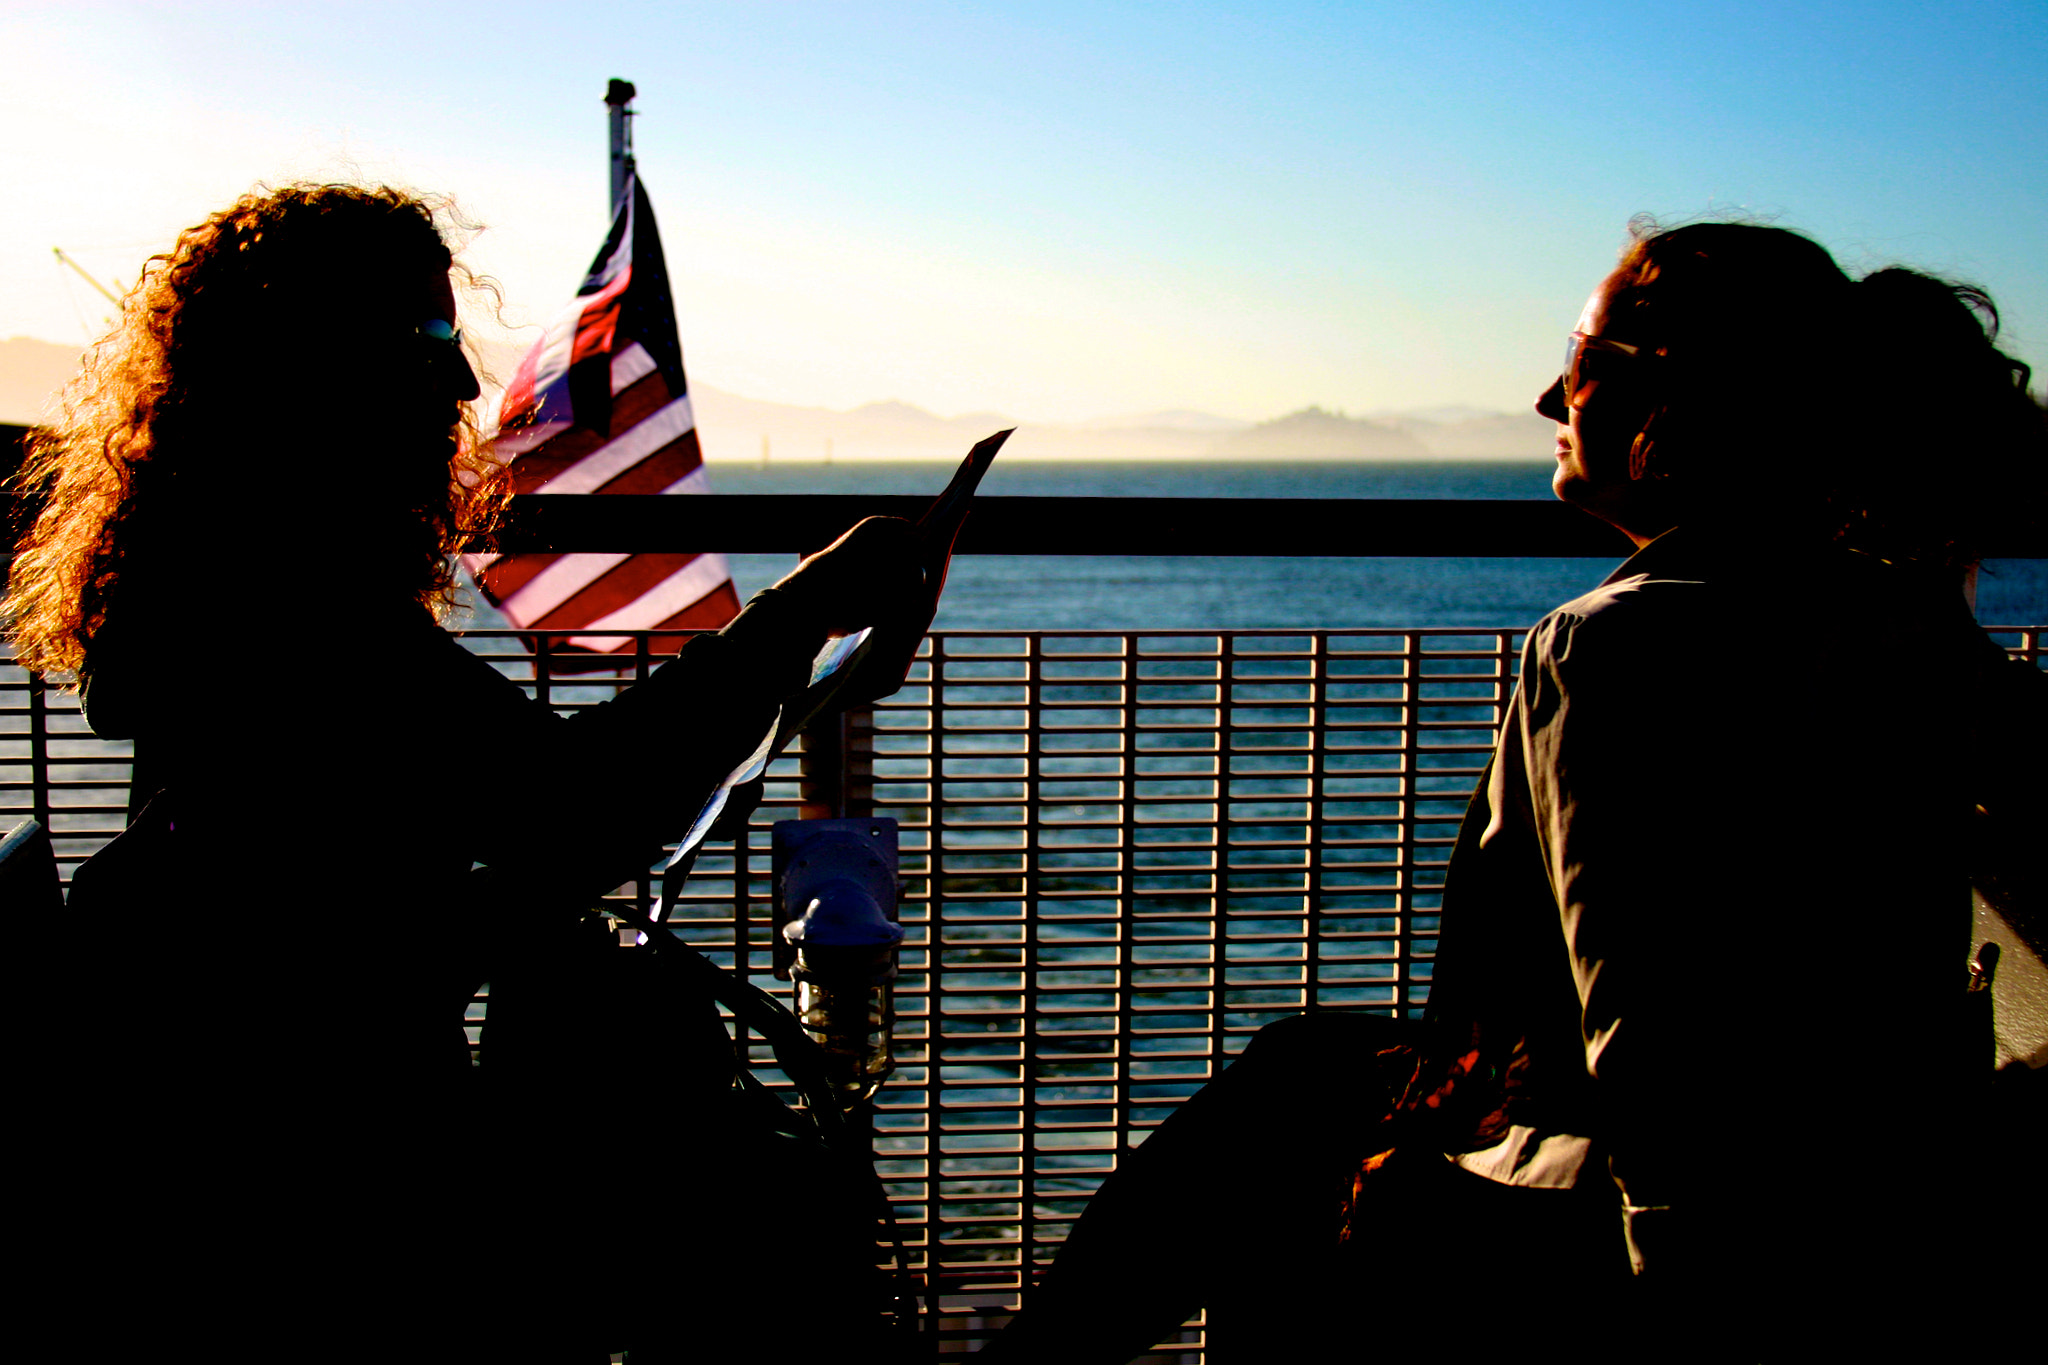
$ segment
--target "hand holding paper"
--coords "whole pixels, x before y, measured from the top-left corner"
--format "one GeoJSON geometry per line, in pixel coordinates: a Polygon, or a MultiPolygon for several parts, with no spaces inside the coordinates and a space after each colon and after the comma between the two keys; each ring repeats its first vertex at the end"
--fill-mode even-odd
{"type": "Polygon", "coordinates": [[[755,752],[711,795],[671,859],[663,879],[663,907],[671,903],[699,847],[725,812],[735,787],[753,790],[776,753],[817,716],[875,701],[902,688],[936,612],[955,544],[981,479],[1011,431],[1005,429],[978,443],[915,526],[895,518],[867,518],[813,556],[777,584],[831,641],[815,660],[809,687],[785,704],[755,752]]]}
{"type": "Polygon", "coordinates": [[[920,529],[899,518],[867,517],[826,548],[811,555],[774,586],[811,616],[825,635],[848,636],[902,610],[902,603],[922,601],[926,587],[926,553],[920,529]]]}

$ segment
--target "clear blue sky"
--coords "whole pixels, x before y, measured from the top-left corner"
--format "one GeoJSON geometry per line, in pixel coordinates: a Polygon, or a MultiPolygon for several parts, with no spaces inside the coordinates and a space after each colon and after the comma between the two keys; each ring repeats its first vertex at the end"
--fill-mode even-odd
{"type": "Polygon", "coordinates": [[[948,413],[988,410],[1049,421],[1181,407],[1261,419],[1314,402],[1355,412],[1455,403],[1514,408],[1542,388],[1586,292],[1610,264],[1630,215],[1746,210],[1814,233],[1853,268],[1900,261],[1981,281],[2002,302],[2017,351],[2048,371],[2048,3],[1810,3],[1064,4],[95,4],[0,4],[8,78],[0,97],[0,333],[75,342],[96,302],[52,265],[52,244],[126,280],[145,253],[255,181],[352,172],[450,192],[488,226],[471,255],[505,284],[512,322],[543,319],[571,290],[605,230],[604,80],[621,75],[639,84],[638,153],[664,229],[693,379],[759,398],[837,406],[895,397],[948,413]]]}

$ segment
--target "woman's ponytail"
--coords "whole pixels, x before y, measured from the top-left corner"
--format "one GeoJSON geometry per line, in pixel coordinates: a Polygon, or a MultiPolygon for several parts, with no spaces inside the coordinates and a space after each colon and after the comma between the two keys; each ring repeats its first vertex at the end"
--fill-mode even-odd
{"type": "Polygon", "coordinates": [[[2048,471],[2048,433],[2041,409],[2028,394],[2029,366],[1997,349],[1998,312],[1985,290],[1895,266],[1864,276],[1855,286],[1844,328],[1850,441],[1832,490],[1848,541],[1886,556],[1959,564],[1995,553],[2038,526],[2048,471]]]}

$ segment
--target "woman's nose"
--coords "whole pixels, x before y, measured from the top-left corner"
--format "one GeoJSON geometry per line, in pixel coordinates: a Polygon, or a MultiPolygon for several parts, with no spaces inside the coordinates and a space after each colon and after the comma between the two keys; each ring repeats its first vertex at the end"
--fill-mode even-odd
{"type": "Polygon", "coordinates": [[[1563,376],[1560,375],[1539,397],[1534,406],[1538,414],[1557,423],[1566,424],[1569,420],[1569,412],[1565,402],[1563,376]]]}
{"type": "Polygon", "coordinates": [[[457,348],[456,355],[460,368],[460,375],[450,377],[454,397],[459,401],[474,401],[480,397],[481,391],[479,380],[466,354],[457,348]]]}

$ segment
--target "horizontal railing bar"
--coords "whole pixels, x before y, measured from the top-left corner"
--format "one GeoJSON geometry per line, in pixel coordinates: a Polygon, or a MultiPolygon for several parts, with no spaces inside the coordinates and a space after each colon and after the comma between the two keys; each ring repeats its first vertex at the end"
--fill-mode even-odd
{"type": "MultiPolygon", "coordinates": [[[[1622,534],[1565,504],[1540,500],[987,497],[979,500],[956,549],[967,554],[1076,555],[1581,557],[1622,558],[1631,548],[1622,534]]],[[[917,517],[928,503],[919,496],[717,494],[712,497],[529,495],[513,498],[499,542],[507,551],[656,552],[808,552],[823,546],[863,515],[917,517]]],[[[2021,544],[1993,546],[1993,557],[2048,557],[2048,534],[2021,544]]]]}
{"type": "MultiPolygon", "coordinates": [[[[1373,638],[1400,641],[1412,636],[1423,638],[1509,636],[1519,640],[1527,633],[1525,627],[1358,627],[1252,627],[1159,629],[1067,628],[990,628],[947,632],[946,661],[993,659],[1024,663],[1030,656],[1020,651],[986,654],[972,652],[964,642],[984,640],[1002,641],[1135,640],[1139,648],[1089,653],[1058,653],[1042,656],[1040,662],[1113,659],[1178,659],[1215,660],[1224,656],[1216,649],[1172,650],[1156,648],[1149,642],[1233,639],[1241,652],[1247,641],[1325,637],[1334,642],[1373,638]]],[[[1305,648],[1237,653],[1237,661],[1304,660],[1320,657],[1405,657],[1405,649],[1398,645],[1382,651],[1329,650],[1320,656],[1305,648]]],[[[640,636],[685,638],[702,632],[695,630],[582,629],[577,634],[626,640],[640,636]]],[[[523,640],[533,632],[513,627],[474,627],[455,632],[467,638],[523,640]]],[[[1428,657],[1493,657],[1491,648],[1474,646],[1462,650],[1420,651],[1428,657]]],[[[513,663],[531,662],[531,653],[483,654],[486,662],[513,663]]],[[[2020,626],[1986,626],[1987,631],[2018,633],[2032,628],[2020,626]]],[[[917,657],[917,664],[928,666],[932,655],[927,647],[917,657]]]]}
{"type": "MultiPolygon", "coordinates": [[[[957,546],[958,553],[1032,555],[1624,557],[1630,548],[1624,536],[1567,505],[1539,500],[1444,500],[990,497],[979,499],[957,546]]],[[[514,497],[499,542],[506,551],[651,552],[808,552],[822,547],[864,515],[919,516],[929,500],[910,496],[720,494],[707,497],[541,495],[514,497]]]]}

